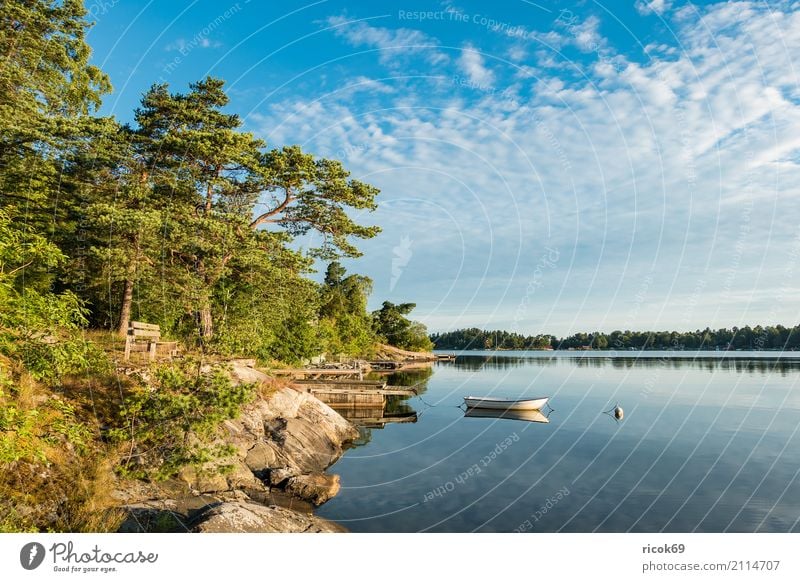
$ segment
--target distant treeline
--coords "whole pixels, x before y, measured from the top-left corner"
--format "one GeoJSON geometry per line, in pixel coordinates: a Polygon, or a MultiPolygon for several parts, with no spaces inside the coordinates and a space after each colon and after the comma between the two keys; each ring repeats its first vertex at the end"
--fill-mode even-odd
{"type": "Polygon", "coordinates": [[[501,330],[483,330],[476,328],[461,329],[443,333],[434,333],[430,337],[436,349],[498,349],[521,350],[551,349],[656,350],[695,350],[699,349],[742,350],[789,350],[800,349],[800,326],[786,327],[780,325],[763,327],[759,325],[754,327],[709,329],[684,332],[670,331],[613,331],[607,334],[599,332],[579,333],[563,338],[543,334],[526,336],[518,333],[501,330]]]}

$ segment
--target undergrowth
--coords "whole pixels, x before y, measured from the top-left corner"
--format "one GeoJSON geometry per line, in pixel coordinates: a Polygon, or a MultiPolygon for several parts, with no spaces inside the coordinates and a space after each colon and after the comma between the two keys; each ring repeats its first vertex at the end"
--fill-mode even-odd
{"type": "Polygon", "coordinates": [[[222,365],[206,371],[198,362],[189,361],[181,364],[172,363],[155,367],[151,371],[152,379],[136,389],[126,398],[120,411],[121,426],[110,431],[109,437],[127,450],[118,467],[119,474],[125,477],[160,481],[174,476],[185,466],[200,466],[231,454],[232,447],[207,445],[220,422],[237,416],[242,406],[254,399],[257,388],[252,384],[234,384],[222,365]]]}

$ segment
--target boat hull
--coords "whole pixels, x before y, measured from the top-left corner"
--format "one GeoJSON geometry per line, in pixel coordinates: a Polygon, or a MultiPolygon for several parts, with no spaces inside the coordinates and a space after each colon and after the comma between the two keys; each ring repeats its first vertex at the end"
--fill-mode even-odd
{"type": "Polygon", "coordinates": [[[496,410],[538,410],[545,406],[549,398],[545,397],[530,399],[522,399],[516,400],[482,397],[475,397],[469,396],[464,398],[465,403],[468,408],[476,408],[496,410]]]}

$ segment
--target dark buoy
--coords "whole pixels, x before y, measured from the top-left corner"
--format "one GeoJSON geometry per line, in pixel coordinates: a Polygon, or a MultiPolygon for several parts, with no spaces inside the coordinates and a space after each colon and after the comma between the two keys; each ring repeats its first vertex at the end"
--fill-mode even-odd
{"type": "Polygon", "coordinates": [[[618,422],[624,418],[624,411],[622,407],[618,404],[616,404],[615,407],[607,411],[604,411],[603,414],[606,414],[614,418],[618,422]]]}

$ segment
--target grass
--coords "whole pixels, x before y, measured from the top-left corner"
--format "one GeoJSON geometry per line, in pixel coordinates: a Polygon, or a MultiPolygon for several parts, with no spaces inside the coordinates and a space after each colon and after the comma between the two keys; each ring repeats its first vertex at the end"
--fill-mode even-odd
{"type": "Polygon", "coordinates": [[[114,508],[112,466],[118,456],[115,448],[102,441],[100,427],[101,417],[114,415],[113,399],[109,397],[110,386],[103,377],[68,378],[53,388],[35,380],[16,363],[4,357],[0,362],[0,376],[4,380],[0,394],[0,531],[68,531],[72,532],[115,531],[121,521],[122,512],[114,508]]]}
{"type": "MultiPolygon", "coordinates": [[[[188,353],[177,361],[150,363],[145,357],[124,363],[124,371],[106,364],[75,375],[64,375],[48,383],[33,377],[19,362],[0,355],[0,532],[62,531],[69,532],[116,532],[126,516],[112,496],[122,475],[164,478],[186,463],[202,467],[218,465],[217,470],[224,471],[226,467],[213,461],[229,452],[204,446],[185,448],[189,431],[196,436],[213,436],[219,420],[236,416],[243,405],[255,398],[267,399],[291,383],[288,379],[271,378],[254,386],[236,387],[219,375],[204,380],[196,376],[202,365],[224,364],[224,357],[188,353]]],[[[86,331],[84,337],[105,352],[111,362],[121,363],[125,339],[106,331],[86,331]]]]}

